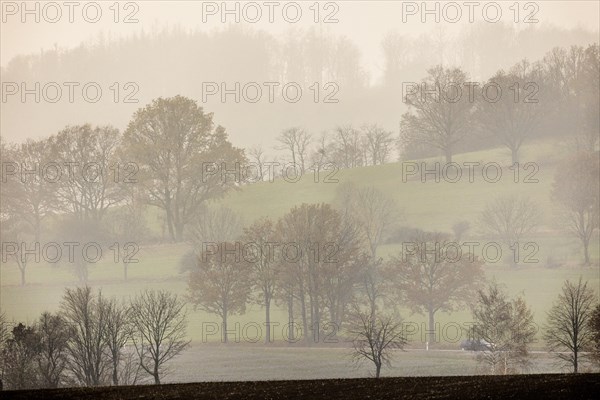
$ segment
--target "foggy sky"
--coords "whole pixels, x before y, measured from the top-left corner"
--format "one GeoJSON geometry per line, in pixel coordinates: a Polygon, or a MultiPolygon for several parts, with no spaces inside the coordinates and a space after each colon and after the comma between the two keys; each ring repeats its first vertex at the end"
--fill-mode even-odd
{"type": "MultiPolygon", "coordinates": [[[[75,10],[75,23],[68,23],[66,14],[59,22],[54,24],[43,21],[36,23],[29,16],[28,23],[22,24],[18,16],[7,16],[7,22],[1,24],[0,55],[0,66],[5,67],[10,59],[19,54],[37,53],[42,49],[53,49],[56,45],[60,48],[73,48],[83,42],[94,40],[101,33],[115,39],[128,36],[135,32],[151,31],[160,27],[178,25],[186,29],[209,31],[224,26],[216,17],[210,17],[206,23],[202,22],[202,1],[140,1],[138,14],[139,23],[126,24],[122,23],[116,24],[111,21],[111,15],[105,15],[97,24],[86,23],[75,10]]],[[[335,35],[345,35],[358,45],[363,55],[363,62],[374,77],[381,73],[381,66],[375,61],[380,52],[380,43],[383,36],[390,31],[396,31],[402,34],[417,35],[427,31],[437,24],[428,22],[424,24],[412,16],[406,23],[402,22],[402,1],[338,1],[339,7],[338,18],[341,22],[332,24],[320,24],[324,29],[335,35]]],[[[537,16],[540,22],[534,25],[541,27],[552,25],[570,29],[578,27],[598,32],[600,13],[600,3],[596,1],[538,1],[539,9],[537,16]]],[[[277,17],[273,24],[260,22],[254,24],[240,23],[277,34],[289,29],[291,25],[277,17]]],[[[467,9],[463,8],[465,13],[459,23],[454,24],[442,21],[439,25],[450,31],[466,26],[467,16],[467,9]]],[[[511,21],[508,8],[513,2],[501,2],[504,13],[502,22],[511,21]]],[[[315,25],[307,16],[293,27],[309,27],[315,25]]],[[[516,27],[525,28],[530,24],[518,23],[516,27]]],[[[481,20],[481,15],[476,8],[475,17],[481,20]]],[[[108,5],[102,6],[106,13],[108,5]]],[[[308,4],[302,7],[307,12],[308,4]]],[[[521,10],[523,16],[528,12],[521,10]]]]}

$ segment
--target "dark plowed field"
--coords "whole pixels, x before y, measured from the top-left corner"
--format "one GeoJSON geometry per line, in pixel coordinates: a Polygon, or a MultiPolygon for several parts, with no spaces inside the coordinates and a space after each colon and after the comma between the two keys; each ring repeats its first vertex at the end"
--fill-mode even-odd
{"type": "Polygon", "coordinates": [[[555,399],[592,399],[600,393],[600,374],[551,374],[547,375],[483,376],[447,377],[421,377],[366,379],[237,382],[224,382],[177,384],[154,386],[141,386],[59,389],[53,390],[4,392],[0,393],[1,399],[100,399],[104,400],[123,399],[314,399],[379,399],[397,399],[401,398],[422,399],[458,398],[463,399],[517,399],[536,398],[548,400],[555,399]]]}

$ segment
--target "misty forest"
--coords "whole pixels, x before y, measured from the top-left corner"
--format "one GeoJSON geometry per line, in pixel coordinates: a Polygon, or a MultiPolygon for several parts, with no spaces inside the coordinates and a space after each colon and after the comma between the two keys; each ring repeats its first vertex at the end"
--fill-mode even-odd
{"type": "Polygon", "coordinates": [[[78,45],[29,51],[2,61],[1,165],[0,376],[3,390],[135,385],[214,381],[254,381],[460,375],[496,375],[599,372],[600,368],[600,54],[597,29],[544,24],[519,27],[510,20],[499,23],[466,23],[448,30],[436,23],[418,35],[390,29],[372,49],[321,24],[288,27],[282,34],[262,28],[262,24],[230,24],[211,30],[147,23],[134,33],[118,36],[102,30],[78,45]],[[99,87],[103,95],[90,98],[99,87]]]}

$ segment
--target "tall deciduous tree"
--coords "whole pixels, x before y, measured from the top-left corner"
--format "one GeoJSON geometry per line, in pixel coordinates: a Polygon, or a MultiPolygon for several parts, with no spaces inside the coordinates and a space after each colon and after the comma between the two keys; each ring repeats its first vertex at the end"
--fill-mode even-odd
{"type": "Polygon", "coordinates": [[[34,326],[28,326],[20,323],[12,329],[12,334],[7,340],[1,356],[3,364],[3,379],[8,388],[15,390],[30,389],[37,388],[40,383],[37,367],[36,360],[40,352],[40,343],[39,336],[34,326]]]}
{"type": "Polygon", "coordinates": [[[408,242],[404,243],[402,253],[389,261],[386,270],[386,274],[397,299],[407,305],[414,312],[427,314],[429,321],[428,333],[430,343],[435,342],[435,314],[439,311],[451,311],[475,298],[477,288],[483,279],[482,262],[472,253],[456,249],[456,243],[450,241],[446,235],[438,233],[423,233],[415,236],[408,242]]]}
{"type": "Polygon", "coordinates": [[[593,311],[590,324],[591,324],[591,328],[593,333],[592,336],[593,346],[592,353],[593,357],[597,364],[600,364],[600,304],[597,304],[593,311]]]}
{"type": "Polygon", "coordinates": [[[36,140],[29,139],[20,145],[8,145],[2,144],[2,162],[3,167],[2,186],[2,212],[18,218],[25,230],[32,233],[35,241],[39,243],[42,231],[42,223],[46,217],[56,210],[58,206],[58,201],[56,193],[57,185],[54,181],[57,177],[56,170],[57,164],[52,156],[50,140],[46,139],[36,140]]]}
{"type": "Polygon", "coordinates": [[[515,265],[522,260],[518,257],[519,250],[524,244],[520,242],[528,235],[533,233],[539,224],[541,219],[542,214],[537,204],[528,198],[515,195],[506,195],[497,198],[487,205],[479,218],[479,225],[482,232],[494,238],[500,239],[504,245],[513,250],[514,254],[511,258],[511,265],[515,265]]]}
{"type": "Polygon", "coordinates": [[[118,130],[110,126],[93,127],[89,124],[75,126],[70,126],[50,138],[53,156],[65,171],[57,185],[57,192],[62,210],[72,214],[79,220],[85,222],[91,221],[98,223],[104,218],[109,208],[122,200],[123,196],[119,182],[128,178],[135,170],[135,166],[129,165],[133,168],[130,174],[125,172],[126,166],[119,165],[116,154],[121,138],[118,130]]]}
{"type": "Polygon", "coordinates": [[[104,308],[98,305],[101,298],[101,293],[96,297],[89,286],[72,289],[66,288],[61,305],[61,315],[71,328],[67,349],[69,355],[67,368],[75,382],[87,386],[98,386],[106,383],[106,374],[110,367],[110,360],[106,357],[105,336],[106,313],[104,308]]]}
{"type": "Polygon", "coordinates": [[[486,289],[478,290],[478,299],[472,310],[474,319],[473,334],[473,339],[484,340],[488,343],[486,350],[479,354],[479,361],[488,365],[493,374],[505,374],[512,373],[520,369],[526,369],[528,365],[529,351],[529,345],[533,342],[537,329],[533,321],[533,314],[521,296],[511,300],[506,293],[496,282],[491,282],[486,289]]]}
{"type": "Polygon", "coordinates": [[[367,161],[364,159],[363,154],[365,146],[365,140],[360,130],[355,128],[350,125],[336,127],[332,136],[332,154],[331,159],[339,168],[352,168],[366,165],[367,161]]]}
{"type": "Polygon", "coordinates": [[[365,238],[369,248],[370,255],[363,279],[364,290],[371,309],[371,313],[375,313],[378,301],[383,297],[384,290],[380,274],[381,260],[377,255],[377,250],[384,240],[385,235],[389,233],[391,229],[401,216],[401,214],[392,198],[373,187],[357,187],[352,184],[344,184],[337,190],[336,202],[346,218],[353,219],[363,238],[365,238]]]}
{"type": "Polygon", "coordinates": [[[135,329],[133,340],[139,359],[140,367],[153,377],[155,384],[160,384],[160,378],[165,372],[166,363],[178,355],[189,345],[190,341],[186,339],[187,316],[186,311],[186,303],[174,294],[164,291],[145,290],[136,296],[131,302],[131,321],[135,329]]]}
{"type": "Polygon", "coordinates": [[[310,144],[311,144],[312,136],[303,129],[299,127],[295,127],[284,130],[278,137],[277,140],[279,143],[277,149],[288,151],[292,162],[297,170],[302,174],[305,172],[308,152],[310,144]]]}
{"type": "Polygon", "coordinates": [[[600,56],[599,47],[597,43],[585,47],[573,46],[569,48],[555,48],[546,54],[543,60],[544,70],[547,81],[547,86],[555,100],[552,105],[553,114],[548,115],[548,125],[560,132],[569,132],[574,142],[576,150],[591,152],[597,150],[597,145],[600,138],[600,108],[598,95],[600,84],[600,56]]]}
{"type": "MultiPolygon", "coordinates": [[[[324,323],[327,310],[333,320],[328,322],[335,324],[339,327],[348,306],[353,299],[352,287],[358,282],[364,261],[360,235],[352,223],[343,219],[343,215],[327,204],[303,204],[292,209],[277,222],[277,237],[281,247],[281,279],[287,301],[299,301],[302,324],[302,330],[308,343],[310,335],[308,330],[313,330],[313,337],[317,337],[322,328],[326,328],[324,323]]],[[[293,303],[288,303],[288,311],[292,309],[293,303]]]]}
{"type": "Polygon", "coordinates": [[[27,268],[31,261],[39,261],[35,255],[26,252],[40,246],[40,239],[42,231],[42,222],[57,209],[56,183],[51,182],[54,178],[51,168],[47,168],[52,158],[48,140],[28,141],[18,145],[8,145],[2,143],[1,153],[2,171],[0,195],[1,199],[0,210],[2,221],[0,228],[3,241],[3,259],[12,258],[15,262],[20,272],[22,285],[26,285],[26,274],[27,268]]]}
{"type": "Polygon", "coordinates": [[[251,279],[254,289],[260,294],[256,300],[265,309],[265,324],[266,330],[265,343],[271,343],[271,306],[275,293],[277,281],[277,260],[274,247],[272,245],[275,241],[275,224],[269,219],[265,218],[257,221],[244,230],[243,243],[248,246],[248,252],[246,252],[246,261],[248,265],[252,270],[251,279]]]}
{"type": "Polygon", "coordinates": [[[392,138],[392,133],[375,124],[368,125],[368,124],[362,127],[362,131],[364,132],[364,141],[367,146],[368,157],[371,165],[380,165],[385,164],[388,160],[393,147],[394,140],[392,138]]]}
{"type": "Polygon", "coordinates": [[[206,312],[218,315],[222,320],[222,338],[224,343],[228,342],[227,331],[227,322],[230,315],[245,312],[247,299],[250,293],[250,270],[243,256],[241,243],[222,242],[204,243],[205,247],[201,252],[197,260],[197,267],[190,273],[188,287],[190,299],[194,306],[206,312]]]}
{"type": "Polygon", "coordinates": [[[471,130],[472,112],[474,105],[474,98],[471,94],[467,84],[467,74],[459,69],[445,69],[441,66],[437,66],[427,71],[428,75],[417,87],[407,88],[407,93],[404,100],[409,107],[409,111],[402,116],[401,125],[401,141],[406,145],[417,143],[433,147],[442,151],[448,163],[452,161],[452,156],[457,144],[463,140],[471,130]]]}
{"type": "Polygon", "coordinates": [[[196,217],[207,200],[219,198],[230,188],[240,184],[241,176],[234,176],[231,172],[246,162],[243,151],[232,146],[223,127],[214,125],[212,113],[206,113],[193,100],[180,96],[170,98],[159,98],[135,113],[124,134],[123,141],[125,153],[140,167],[140,182],[147,189],[149,203],[164,210],[167,227],[173,241],[183,241],[185,227],[196,217]]]}
{"type": "Polygon", "coordinates": [[[402,323],[390,316],[380,316],[362,312],[358,312],[353,318],[349,332],[353,337],[353,345],[354,349],[351,355],[355,362],[360,362],[364,360],[371,361],[375,367],[375,377],[380,378],[381,369],[383,365],[391,366],[391,355],[393,350],[398,349],[402,349],[406,343],[406,339],[403,334],[402,323]]]}
{"type": "Polygon", "coordinates": [[[532,137],[546,110],[551,109],[545,102],[551,98],[544,91],[543,74],[539,65],[532,66],[525,60],[515,66],[508,72],[500,71],[488,81],[477,101],[476,120],[486,134],[493,136],[511,151],[512,163],[519,163],[519,152],[524,142],[532,137]]]}
{"type": "Polygon", "coordinates": [[[39,336],[40,346],[40,352],[37,361],[39,376],[42,386],[48,388],[55,388],[60,386],[64,380],[64,374],[67,364],[67,348],[71,333],[70,328],[62,316],[45,312],[40,317],[37,324],[37,331],[39,336]]]}
{"type": "Polygon", "coordinates": [[[555,175],[552,193],[554,200],[563,206],[567,226],[571,233],[579,239],[583,246],[585,265],[589,265],[590,261],[589,250],[589,243],[595,231],[600,225],[600,185],[598,177],[600,176],[600,161],[598,152],[589,153],[583,152],[572,156],[559,165],[555,175]]]}
{"type": "Polygon", "coordinates": [[[0,253],[3,261],[11,259],[15,262],[20,273],[20,283],[23,287],[26,283],[26,274],[28,265],[32,262],[40,262],[39,255],[34,253],[28,253],[28,251],[35,250],[37,246],[41,246],[34,239],[25,223],[17,216],[8,211],[2,214],[2,223],[0,227],[0,231],[3,241],[0,253]]]}
{"type": "Polygon", "coordinates": [[[561,360],[572,367],[574,374],[578,372],[582,357],[582,352],[591,351],[593,346],[593,332],[591,321],[593,314],[593,309],[597,301],[592,288],[580,278],[576,284],[567,280],[564,284],[557,299],[548,313],[546,331],[544,337],[551,351],[561,360]]]}
{"type": "Polygon", "coordinates": [[[113,385],[118,386],[121,382],[119,381],[120,375],[120,370],[125,359],[123,352],[126,344],[132,337],[134,332],[134,327],[131,320],[131,310],[128,305],[118,303],[116,299],[110,299],[100,297],[98,306],[102,308],[102,311],[105,316],[104,337],[108,354],[110,359],[112,372],[111,376],[113,385]]]}

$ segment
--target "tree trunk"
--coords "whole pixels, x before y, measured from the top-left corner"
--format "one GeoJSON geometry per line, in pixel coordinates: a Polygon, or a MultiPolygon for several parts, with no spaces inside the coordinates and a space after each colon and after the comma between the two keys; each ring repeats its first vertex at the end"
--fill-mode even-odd
{"type": "Polygon", "coordinates": [[[271,342],[271,337],[270,332],[271,334],[270,325],[270,300],[267,295],[266,297],[265,295],[266,300],[265,303],[265,322],[266,328],[265,343],[268,343],[267,344],[271,342]]]}
{"type": "Polygon", "coordinates": [[[295,341],[295,329],[294,325],[293,304],[293,291],[290,291],[290,293],[288,299],[288,315],[289,337],[289,341],[291,342],[295,341]]]}
{"type": "Polygon", "coordinates": [[[581,241],[583,242],[584,250],[584,257],[585,261],[584,265],[586,266],[590,265],[589,250],[589,238],[585,238],[581,241]]]}
{"type": "Polygon", "coordinates": [[[428,311],[429,318],[429,322],[428,329],[429,330],[428,335],[428,340],[430,344],[430,345],[434,343],[435,343],[435,332],[434,313],[435,313],[431,307],[428,311]]]}
{"type": "Polygon", "coordinates": [[[155,384],[160,384],[160,380],[158,368],[159,367],[158,362],[159,361],[155,361],[153,376],[154,376],[155,384]]]}
{"type": "Polygon", "coordinates": [[[223,339],[223,343],[227,343],[228,342],[227,331],[227,311],[224,311],[222,321],[222,326],[223,334],[222,332],[223,339]]]}
{"type": "Polygon", "coordinates": [[[169,192],[168,188],[165,192],[165,195],[166,199],[165,204],[166,220],[169,233],[172,241],[176,241],[175,234],[173,224],[173,218],[171,208],[170,190],[169,192]]]}
{"type": "Polygon", "coordinates": [[[448,148],[446,148],[444,152],[445,154],[446,165],[452,162],[452,150],[449,146],[448,148]]]}
{"type": "MultiPolygon", "coordinates": [[[[310,314],[312,314],[311,323],[312,325],[313,335],[312,341],[317,344],[320,340],[321,335],[320,312],[319,307],[318,300],[315,299],[314,304],[312,307],[315,311],[310,314]]],[[[313,303],[312,300],[311,303],[313,303]]]]}
{"type": "Polygon", "coordinates": [[[308,327],[306,309],[306,305],[305,298],[303,293],[301,293],[301,309],[303,324],[303,333],[305,341],[308,345],[309,342],[308,327]]]}
{"type": "Polygon", "coordinates": [[[376,363],[376,378],[379,378],[380,376],[381,367],[381,363],[376,363]]]}
{"type": "Polygon", "coordinates": [[[176,234],[175,239],[178,243],[183,241],[184,224],[183,221],[181,221],[177,223],[175,228],[176,232],[176,234]]]}
{"type": "Polygon", "coordinates": [[[118,378],[118,362],[113,362],[113,372],[112,376],[113,380],[113,384],[114,386],[118,386],[119,385],[118,378]]]}
{"type": "Polygon", "coordinates": [[[574,373],[578,373],[578,351],[576,350],[574,350],[574,354],[573,363],[574,373]]]}
{"type": "Polygon", "coordinates": [[[519,148],[515,147],[514,147],[510,149],[511,151],[511,153],[512,165],[519,163],[519,148]]]}
{"type": "Polygon", "coordinates": [[[170,237],[172,242],[175,242],[176,240],[175,234],[173,226],[172,218],[169,211],[167,211],[167,225],[170,237]]]}
{"type": "Polygon", "coordinates": [[[377,307],[377,299],[375,279],[374,274],[375,276],[374,268],[370,267],[367,273],[365,285],[366,285],[367,292],[369,296],[369,300],[370,306],[371,316],[375,315],[377,307]]]}
{"type": "Polygon", "coordinates": [[[35,218],[35,242],[38,243],[40,242],[41,222],[41,220],[39,215],[36,211],[35,218]]]}

